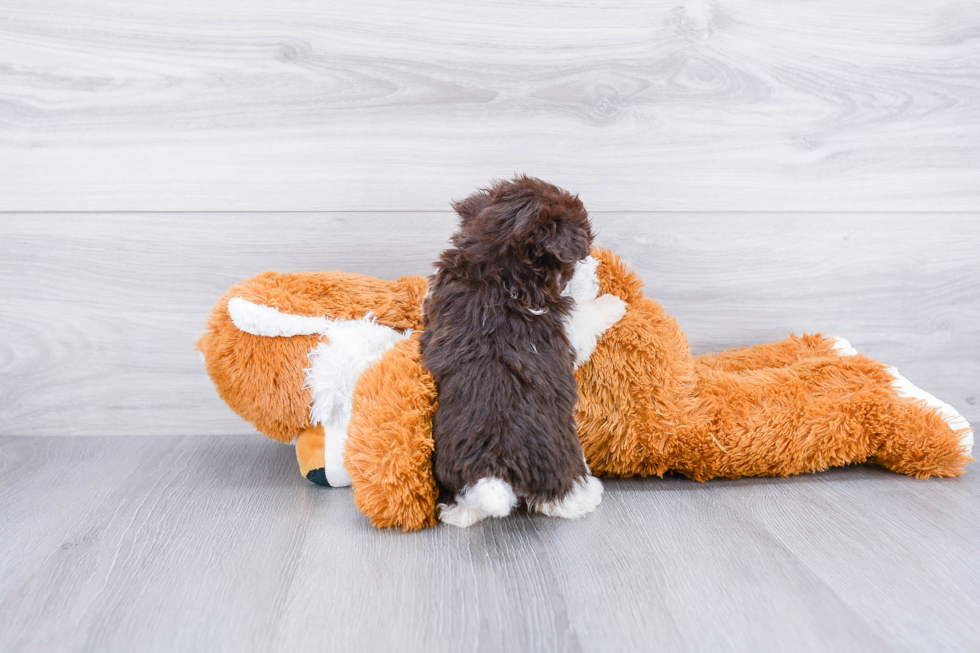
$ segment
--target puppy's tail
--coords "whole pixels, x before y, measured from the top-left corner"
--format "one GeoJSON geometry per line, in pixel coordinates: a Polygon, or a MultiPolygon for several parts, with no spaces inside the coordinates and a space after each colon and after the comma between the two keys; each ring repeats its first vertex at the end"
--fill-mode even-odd
{"type": "Polygon", "coordinates": [[[462,498],[463,502],[474,511],[486,517],[506,517],[518,503],[518,499],[509,483],[501,479],[493,477],[488,477],[481,479],[464,491],[462,498]]]}

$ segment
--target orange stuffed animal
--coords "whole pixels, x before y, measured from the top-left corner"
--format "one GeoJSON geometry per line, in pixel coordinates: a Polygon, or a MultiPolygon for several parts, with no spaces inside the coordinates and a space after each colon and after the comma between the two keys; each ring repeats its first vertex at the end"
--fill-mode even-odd
{"type": "MultiPolygon", "coordinates": [[[[893,368],[859,354],[843,339],[811,335],[713,354],[692,356],[683,332],[656,302],[641,295],[641,280],[609,250],[595,249],[584,286],[592,291],[576,303],[603,309],[612,319],[601,320],[579,346],[577,424],[588,464],[596,475],[658,475],[674,470],[701,482],[714,477],[785,476],[870,460],[894,471],[919,477],[960,475],[972,458],[973,430],[954,409],[912,385],[893,368]]],[[[438,491],[431,469],[431,419],[438,401],[433,380],[421,365],[417,339],[427,281],[420,276],[388,281],[344,273],[282,274],[267,272],[231,288],[214,308],[198,347],[221,397],[241,416],[274,440],[295,442],[300,471],[316,484],[353,487],[355,503],[374,525],[412,530],[436,524],[438,491]]]]}

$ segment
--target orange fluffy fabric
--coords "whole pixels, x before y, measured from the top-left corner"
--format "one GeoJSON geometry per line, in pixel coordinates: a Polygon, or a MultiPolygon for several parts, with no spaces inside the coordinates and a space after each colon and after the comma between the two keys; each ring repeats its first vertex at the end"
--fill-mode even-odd
{"type": "MultiPolygon", "coordinates": [[[[937,410],[914,400],[898,398],[884,365],[860,355],[844,357],[832,348],[833,340],[815,335],[693,358],[683,332],[657,303],[641,295],[642,281],[611,252],[601,249],[593,253],[600,261],[598,273],[602,293],[614,293],[628,303],[626,315],[603,336],[588,362],[577,371],[580,397],[577,413],[579,434],[592,472],[611,476],[660,475],[673,470],[702,482],[714,477],[781,476],[824,470],[828,467],[872,460],[894,471],[921,477],[959,475],[971,459],[963,451],[958,432],[951,430],[937,410]]],[[[358,506],[378,526],[394,526],[409,530],[435,523],[435,489],[430,483],[431,424],[427,419],[416,422],[414,416],[424,413],[415,402],[411,419],[400,422],[375,402],[364,402],[348,441],[347,452],[357,451],[357,469],[349,469],[358,506]],[[368,471],[384,467],[383,483],[368,471]]],[[[396,394],[436,399],[431,380],[419,367],[417,351],[405,352],[366,372],[354,392],[377,398],[385,386],[400,380],[396,394]]],[[[389,395],[388,406],[404,400],[389,395]]]]}
{"type": "Polygon", "coordinates": [[[335,319],[359,319],[371,313],[379,323],[398,329],[421,329],[421,302],[427,287],[425,278],[414,276],[387,281],[361,275],[334,272],[326,273],[284,274],[267,272],[229,288],[212,311],[204,334],[196,344],[203,354],[208,372],[221,398],[237,413],[270,438],[286,442],[291,441],[310,424],[310,394],[304,385],[309,352],[324,338],[318,335],[283,337],[268,337],[252,335],[236,328],[228,312],[228,300],[237,297],[277,309],[283,313],[335,319]]]}
{"type": "MultiPolygon", "coordinates": [[[[833,340],[817,335],[795,336],[781,342],[694,357],[677,322],[641,292],[642,281],[609,250],[596,249],[601,292],[615,294],[627,303],[626,315],[603,335],[591,357],[576,373],[579,386],[578,430],[590,467],[597,475],[660,475],[673,470],[700,481],[716,477],[785,476],[870,460],[894,471],[919,477],[959,475],[972,459],[937,409],[897,394],[885,365],[861,355],[841,356],[833,347],[833,340]]],[[[207,332],[198,343],[220,395],[233,409],[270,437],[287,442],[309,427],[310,394],[302,388],[309,354],[323,336],[261,337],[238,331],[228,315],[227,300],[237,297],[299,315],[357,319],[371,312],[380,323],[400,329],[420,329],[420,306],[427,286],[423,277],[408,277],[392,282],[338,273],[284,275],[267,273],[231,288],[211,314],[207,332]]],[[[437,489],[431,470],[431,420],[437,401],[433,380],[421,365],[416,336],[398,343],[360,376],[355,387],[345,457],[357,506],[377,526],[413,530],[436,524],[437,489]]]]}
{"type": "Polygon", "coordinates": [[[399,343],[360,378],[355,389],[353,411],[344,453],[345,466],[353,482],[353,495],[357,507],[378,527],[400,527],[407,531],[435,524],[438,489],[432,471],[431,458],[434,447],[432,435],[432,417],[437,407],[435,382],[431,375],[421,366],[417,333],[412,338],[399,343]]]}

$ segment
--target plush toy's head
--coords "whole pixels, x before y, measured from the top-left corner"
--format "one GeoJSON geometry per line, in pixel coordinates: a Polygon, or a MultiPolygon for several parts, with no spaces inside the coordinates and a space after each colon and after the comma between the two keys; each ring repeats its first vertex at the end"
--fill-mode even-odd
{"type": "Polygon", "coordinates": [[[460,228],[451,240],[454,248],[446,251],[436,268],[465,272],[472,269],[472,276],[486,278],[487,273],[508,281],[512,271],[531,271],[537,274],[534,283],[542,285],[552,292],[559,293],[572,276],[577,262],[588,256],[592,243],[593,235],[587,212],[578,197],[549,183],[527,176],[521,176],[511,180],[501,181],[453,204],[460,217],[460,228]]]}

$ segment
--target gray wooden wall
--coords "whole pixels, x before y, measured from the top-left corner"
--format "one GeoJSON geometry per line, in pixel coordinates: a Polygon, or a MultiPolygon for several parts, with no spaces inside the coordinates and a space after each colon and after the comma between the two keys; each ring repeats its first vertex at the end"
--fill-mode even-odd
{"type": "Polygon", "coordinates": [[[447,202],[494,178],[525,171],[578,191],[593,214],[600,244],[617,250],[647,281],[647,291],[680,320],[697,352],[778,339],[790,332],[820,331],[847,336],[857,348],[897,366],[913,380],[980,422],[980,4],[971,0],[816,2],[749,0],[591,3],[470,2],[453,4],[384,0],[344,3],[211,1],[112,3],[102,0],[6,0],[0,17],[0,435],[227,434],[252,432],[217,399],[193,346],[210,307],[229,284],[264,270],[347,270],[385,277],[426,272],[454,226],[447,202]]]}

